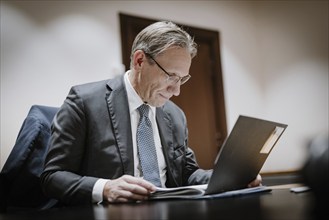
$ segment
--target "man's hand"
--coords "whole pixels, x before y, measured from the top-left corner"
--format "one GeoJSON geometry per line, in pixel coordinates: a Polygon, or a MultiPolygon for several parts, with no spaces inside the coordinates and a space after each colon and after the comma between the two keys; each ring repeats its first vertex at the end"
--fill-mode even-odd
{"type": "Polygon", "coordinates": [[[136,201],[149,199],[148,198],[150,194],[150,193],[155,191],[157,189],[154,185],[147,181],[142,179],[143,178],[134,177],[129,175],[125,175],[117,179],[108,181],[105,185],[103,193],[103,200],[111,203],[136,201]]]}
{"type": "Polygon", "coordinates": [[[259,173],[256,178],[250,183],[249,182],[248,187],[255,187],[260,186],[262,182],[262,179],[259,173]]]}

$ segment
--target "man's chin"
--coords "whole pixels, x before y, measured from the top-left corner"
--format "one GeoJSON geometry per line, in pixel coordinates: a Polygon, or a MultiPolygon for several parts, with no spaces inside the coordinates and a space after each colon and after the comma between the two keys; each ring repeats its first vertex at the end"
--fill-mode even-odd
{"type": "Polygon", "coordinates": [[[166,101],[159,101],[147,103],[150,105],[156,107],[160,107],[164,105],[168,100],[164,100],[166,101]]]}

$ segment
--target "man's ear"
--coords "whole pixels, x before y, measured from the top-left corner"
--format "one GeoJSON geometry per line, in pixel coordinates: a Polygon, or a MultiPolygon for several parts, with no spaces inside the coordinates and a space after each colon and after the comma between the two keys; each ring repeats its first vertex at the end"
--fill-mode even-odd
{"type": "Polygon", "coordinates": [[[141,50],[136,50],[133,55],[133,66],[135,70],[139,70],[142,67],[144,60],[145,55],[143,51],[141,50]]]}
{"type": "Polygon", "coordinates": [[[137,62],[140,67],[143,61],[143,59],[142,58],[138,58],[137,62]]]}

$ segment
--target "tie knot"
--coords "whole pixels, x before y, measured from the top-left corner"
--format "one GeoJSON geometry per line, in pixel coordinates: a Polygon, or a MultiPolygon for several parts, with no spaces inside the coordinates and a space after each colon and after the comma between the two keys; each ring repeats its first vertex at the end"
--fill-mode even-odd
{"type": "Polygon", "coordinates": [[[144,116],[148,117],[149,107],[148,105],[144,104],[142,104],[142,105],[138,107],[138,110],[141,117],[144,116]]]}

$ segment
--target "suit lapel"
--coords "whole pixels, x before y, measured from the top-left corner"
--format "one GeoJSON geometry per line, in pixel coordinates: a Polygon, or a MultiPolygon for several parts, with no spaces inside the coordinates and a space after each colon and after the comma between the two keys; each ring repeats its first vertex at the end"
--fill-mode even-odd
{"type": "Polygon", "coordinates": [[[107,95],[107,103],[111,120],[113,127],[113,132],[117,142],[118,149],[122,162],[123,170],[124,174],[134,175],[133,143],[132,142],[131,126],[129,109],[126,90],[124,84],[124,78],[121,76],[109,81],[107,85],[110,89],[107,95]]]}

